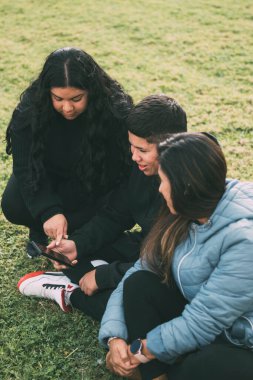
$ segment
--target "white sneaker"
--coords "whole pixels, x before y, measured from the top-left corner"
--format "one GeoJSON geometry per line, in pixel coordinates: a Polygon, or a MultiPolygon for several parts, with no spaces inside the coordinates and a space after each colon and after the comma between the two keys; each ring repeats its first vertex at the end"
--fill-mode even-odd
{"type": "Polygon", "coordinates": [[[51,299],[58,303],[61,308],[64,312],[70,312],[72,309],[70,305],[65,303],[65,291],[71,292],[78,287],[78,285],[71,283],[70,279],[61,272],[48,272],[38,271],[36,272],[32,272],[27,274],[20,279],[17,285],[18,288],[21,293],[27,296],[33,296],[42,298],[51,299]]]}

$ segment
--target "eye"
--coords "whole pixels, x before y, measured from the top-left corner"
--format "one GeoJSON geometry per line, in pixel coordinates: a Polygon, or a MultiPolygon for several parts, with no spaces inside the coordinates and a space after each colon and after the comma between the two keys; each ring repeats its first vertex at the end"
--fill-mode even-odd
{"type": "Polygon", "coordinates": [[[59,101],[63,100],[61,98],[54,95],[54,97],[53,95],[54,100],[59,101]]]}
{"type": "Polygon", "coordinates": [[[83,95],[80,96],[76,97],[75,97],[71,100],[74,102],[79,102],[83,97],[83,95]]]}
{"type": "Polygon", "coordinates": [[[54,94],[51,93],[52,99],[56,101],[62,101],[62,98],[59,97],[54,94]]]}

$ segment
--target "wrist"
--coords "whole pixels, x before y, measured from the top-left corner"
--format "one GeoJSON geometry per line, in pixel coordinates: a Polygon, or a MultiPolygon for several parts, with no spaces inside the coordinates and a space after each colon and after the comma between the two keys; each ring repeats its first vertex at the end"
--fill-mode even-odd
{"type": "Polygon", "coordinates": [[[156,359],[155,358],[155,356],[148,350],[146,341],[148,340],[144,339],[146,340],[142,340],[143,346],[142,351],[143,355],[144,355],[150,360],[156,359]]]}
{"type": "Polygon", "coordinates": [[[148,357],[148,351],[146,347],[145,349],[145,344],[142,343],[146,341],[142,341],[139,337],[138,339],[136,339],[130,344],[129,349],[131,354],[141,363],[146,363],[153,359],[153,357],[148,357]]]}
{"type": "Polygon", "coordinates": [[[107,345],[110,349],[110,344],[112,341],[117,339],[117,340],[121,338],[114,336],[107,339],[107,345]]]}

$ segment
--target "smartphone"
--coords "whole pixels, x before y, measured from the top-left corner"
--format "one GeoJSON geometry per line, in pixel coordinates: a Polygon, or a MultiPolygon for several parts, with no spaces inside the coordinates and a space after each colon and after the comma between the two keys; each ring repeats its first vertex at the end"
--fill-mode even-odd
{"type": "Polygon", "coordinates": [[[49,249],[45,246],[34,242],[35,241],[31,241],[31,244],[38,254],[48,258],[56,261],[60,263],[69,267],[73,267],[72,262],[64,255],[59,252],[56,252],[49,249]]]}

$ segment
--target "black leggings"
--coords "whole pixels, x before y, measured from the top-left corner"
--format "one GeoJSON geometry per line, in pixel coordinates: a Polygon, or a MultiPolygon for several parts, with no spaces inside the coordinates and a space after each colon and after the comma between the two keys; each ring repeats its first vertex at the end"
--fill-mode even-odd
{"type": "MultiPolygon", "coordinates": [[[[164,373],[168,373],[168,378],[172,380],[253,380],[253,352],[236,347],[226,342],[220,336],[214,342],[203,348],[182,357],[176,364],[170,365],[154,360],[139,366],[142,375],[142,379],[147,380],[152,379],[164,373]]],[[[157,276],[151,272],[143,271],[138,271],[131,275],[124,283],[123,297],[125,317],[130,342],[137,338],[145,338],[147,333],[155,327],[180,315],[185,306],[186,302],[179,291],[173,283],[169,286],[162,284],[157,276]]]]}
{"type": "MultiPolygon", "coordinates": [[[[8,221],[14,224],[21,225],[25,226],[37,233],[39,235],[44,236],[43,225],[39,218],[34,218],[26,206],[22,196],[16,179],[14,175],[12,174],[8,182],[2,197],[1,205],[3,213],[8,221]]],[[[88,205],[79,206],[76,210],[68,211],[68,199],[65,199],[63,206],[63,212],[68,222],[68,232],[69,234],[79,228],[84,224],[90,220],[92,216],[96,213],[96,209],[102,205],[103,199],[95,204],[93,208],[92,205],[88,205]]],[[[71,200],[72,195],[69,194],[69,203],[71,200]]]]}

